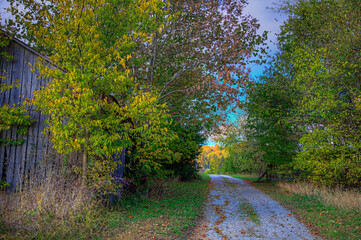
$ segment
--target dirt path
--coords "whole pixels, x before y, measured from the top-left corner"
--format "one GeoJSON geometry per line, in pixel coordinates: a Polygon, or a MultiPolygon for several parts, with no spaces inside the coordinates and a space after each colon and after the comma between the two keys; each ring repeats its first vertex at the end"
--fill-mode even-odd
{"type": "Polygon", "coordinates": [[[244,181],[227,176],[217,175],[210,175],[212,179],[210,197],[206,209],[206,214],[204,222],[195,231],[193,235],[189,239],[211,239],[213,240],[220,239],[285,239],[290,240],[305,239],[309,240],[317,238],[310,234],[307,228],[293,217],[290,211],[284,208],[278,203],[259,190],[244,181]]]}

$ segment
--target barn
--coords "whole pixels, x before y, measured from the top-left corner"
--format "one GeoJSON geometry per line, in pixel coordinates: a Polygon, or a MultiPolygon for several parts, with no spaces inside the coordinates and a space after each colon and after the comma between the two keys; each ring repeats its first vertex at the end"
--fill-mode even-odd
{"type": "MultiPolygon", "coordinates": [[[[24,175],[33,169],[46,155],[50,145],[48,136],[42,133],[46,126],[45,121],[47,117],[43,115],[33,106],[28,106],[27,108],[33,121],[31,126],[27,127],[26,131],[19,131],[18,126],[13,126],[8,130],[0,131],[0,181],[8,183],[10,186],[6,192],[13,192],[22,185],[24,179],[24,175]]],[[[9,84],[14,86],[13,88],[0,92],[0,107],[5,105],[14,106],[21,104],[28,99],[32,99],[34,91],[43,87],[50,81],[44,78],[40,78],[36,71],[31,71],[31,66],[34,66],[39,57],[45,59],[48,64],[51,64],[47,58],[18,39],[12,37],[8,45],[0,49],[1,53],[6,53],[13,58],[9,60],[2,55],[0,59],[0,72],[1,80],[0,84],[9,84]]],[[[2,31],[2,36],[10,37],[6,33],[2,31]]],[[[0,123],[2,117],[0,115],[0,123]]]]}

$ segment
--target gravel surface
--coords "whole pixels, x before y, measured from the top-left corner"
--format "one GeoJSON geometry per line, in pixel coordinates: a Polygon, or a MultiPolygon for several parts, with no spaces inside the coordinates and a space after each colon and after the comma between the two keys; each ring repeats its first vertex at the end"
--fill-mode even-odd
{"type": "Polygon", "coordinates": [[[194,235],[188,239],[210,239],[214,240],[219,239],[288,239],[305,239],[309,240],[317,238],[310,234],[307,228],[293,217],[290,211],[284,208],[278,203],[259,190],[244,181],[227,176],[221,175],[210,175],[212,179],[210,197],[206,209],[204,222],[194,231],[194,235]]]}

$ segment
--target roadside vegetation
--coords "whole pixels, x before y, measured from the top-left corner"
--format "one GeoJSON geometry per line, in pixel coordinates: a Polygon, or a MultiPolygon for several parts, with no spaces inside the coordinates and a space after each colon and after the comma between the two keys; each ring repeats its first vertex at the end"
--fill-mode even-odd
{"type": "Polygon", "coordinates": [[[299,185],[293,186],[293,184],[279,184],[274,185],[265,183],[256,183],[255,186],[259,188],[286,207],[292,210],[292,211],[300,221],[305,223],[313,234],[321,236],[326,239],[361,239],[361,210],[360,206],[361,202],[361,193],[350,192],[346,191],[330,189],[325,189],[319,192],[311,190],[315,187],[311,185],[303,185],[306,187],[296,190],[299,185]],[[344,196],[341,198],[338,196],[344,196]]]}
{"type": "Polygon", "coordinates": [[[361,19],[361,5],[351,0],[327,0],[323,1],[301,0],[299,1],[281,1],[274,9],[288,15],[288,19],[283,23],[278,39],[279,52],[272,58],[263,74],[248,85],[247,92],[247,99],[241,107],[242,114],[234,123],[223,125],[220,132],[212,136],[220,145],[219,150],[228,153],[221,161],[210,161],[212,166],[204,165],[208,169],[216,169],[220,172],[246,180],[267,193],[290,209],[317,234],[327,239],[361,239],[361,166],[360,89],[361,63],[360,59],[361,19]]]}
{"type": "MultiPolygon", "coordinates": [[[[258,79],[251,79],[247,67],[253,57],[265,51],[260,47],[267,35],[257,35],[258,21],[243,13],[246,1],[237,0],[197,2],[150,0],[111,0],[58,1],[8,0],[10,4],[8,10],[16,20],[6,19],[0,27],[10,36],[20,38],[49,59],[39,59],[32,67],[40,79],[44,77],[53,79],[46,87],[34,91],[33,98],[12,106],[0,106],[1,121],[0,131],[12,131],[12,127],[21,128],[24,136],[32,122],[29,111],[39,111],[48,116],[45,132],[51,140],[53,148],[47,158],[56,162],[44,162],[37,171],[28,170],[17,188],[18,192],[1,203],[0,234],[12,238],[105,238],[109,235],[121,238],[179,237],[192,226],[199,216],[207,189],[207,182],[195,181],[199,167],[209,173],[256,174],[260,177],[293,180],[296,184],[285,184],[253,183],[293,209],[322,236],[339,239],[359,236],[360,217],[357,202],[361,185],[361,55],[361,6],[355,0],[313,0],[283,1],[276,9],[288,15],[278,37],[279,52],[271,58],[265,71],[258,79]],[[229,123],[227,115],[239,108],[244,114],[233,123],[229,123]],[[211,136],[220,144],[213,147],[203,146],[206,139],[211,136]],[[129,195],[121,194],[124,189],[129,195]]],[[[0,144],[21,144],[27,139],[0,139],[0,144]]],[[[14,82],[10,84],[0,84],[0,95],[18,85],[14,82]]],[[[0,37],[0,46],[5,47],[12,37],[0,37]]],[[[7,190],[10,185],[1,179],[0,190],[7,190]]],[[[2,51],[0,56],[9,61],[14,57],[2,51]]],[[[0,76],[1,82],[7,76],[0,76]]]]}
{"type": "Polygon", "coordinates": [[[361,239],[361,191],[351,190],[346,190],[331,188],[320,188],[311,183],[289,182],[267,182],[263,178],[261,182],[257,182],[258,176],[240,175],[230,175],[230,176],[247,181],[257,188],[261,190],[285,207],[291,210],[297,219],[305,224],[309,228],[311,233],[315,235],[320,236],[325,239],[361,239]]]}
{"type": "Polygon", "coordinates": [[[117,202],[109,206],[106,202],[93,198],[94,194],[88,189],[79,194],[79,183],[71,187],[64,185],[64,179],[59,175],[54,175],[47,180],[46,184],[31,188],[31,192],[25,191],[3,198],[0,204],[0,238],[9,239],[103,239],[107,238],[118,239],[149,239],[153,238],[172,239],[180,239],[187,234],[202,216],[209,189],[209,177],[205,175],[199,175],[199,179],[183,182],[176,178],[164,180],[154,181],[146,191],[134,193],[127,193],[117,202]]]}
{"type": "MultiPolygon", "coordinates": [[[[258,180],[260,178],[255,174],[230,174],[229,176],[240,179],[244,180],[248,182],[254,182],[258,180]]],[[[261,179],[259,180],[266,180],[263,178],[261,179]]]]}

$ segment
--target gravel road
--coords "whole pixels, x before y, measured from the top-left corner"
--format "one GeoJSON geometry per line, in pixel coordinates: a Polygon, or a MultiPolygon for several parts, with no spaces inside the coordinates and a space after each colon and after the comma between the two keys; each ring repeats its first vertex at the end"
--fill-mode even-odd
{"type": "Polygon", "coordinates": [[[210,175],[212,179],[210,197],[206,208],[205,219],[189,239],[250,239],[254,240],[259,239],[285,239],[290,240],[305,239],[309,240],[317,238],[310,234],[307,228],[293,217],[290,211],[284,208],[278,203],[259,190],[244,181],[227,176],[221,175],[210,175]]]}

